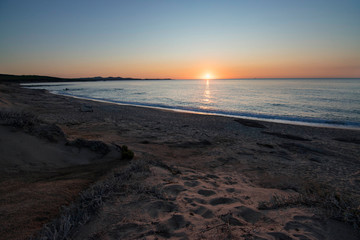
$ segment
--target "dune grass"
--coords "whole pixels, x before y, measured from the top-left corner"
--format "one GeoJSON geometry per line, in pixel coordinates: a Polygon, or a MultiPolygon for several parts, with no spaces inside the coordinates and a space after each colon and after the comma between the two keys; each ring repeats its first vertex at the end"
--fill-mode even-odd
{"type": "Polygon", "coordinates": [[[303,206],[315,208],[320,210],[320,214],[322,214],[329,218],[338,220],[349,224],[358,230],[360,227],[360,204],[359,199],[351,194],[341,193],[330,187],[323,184],[308,182],[302,186],[298,194],[284,197],[284,196],[275,195],[268,201],[260,202],[257,209],[264,210],[269,210],[302,205],[303,206]]]}
{"type": "Polygon", "coordinates": [[[18,111],[10,110],[0,109],[0,124],[2,125],[9,126],[17,128],[25,129],[26,130],[30,130],[37,124],[41,123],[41,121],[34,115],[28,112],[24,111],[18,111]]]}
{"type": "Polygon", "coordinates": [[[63,208],[60,217],[45,225],[42,230],[39,231],[37,235],[31,238],[33,240],[45,240],[49,239],[54,240],[61,240],[70,239],[79,227],[88,222],[93,215],[97,213],[105,201],[119,193],[128,195],[133,194],[139,195],[144,194],[153,196],[159,199],[166,199],[161,189],[154,186],[148,186],[142,181],[150,175],[150,166],[158,166],[170,171],[173,175],[180,172],[159,161],[141,160],[134,160],[122,171],[113,173],[111,176],[104,180],[95,184],[80,194],[78,200],[69,206],[63,208]]]}

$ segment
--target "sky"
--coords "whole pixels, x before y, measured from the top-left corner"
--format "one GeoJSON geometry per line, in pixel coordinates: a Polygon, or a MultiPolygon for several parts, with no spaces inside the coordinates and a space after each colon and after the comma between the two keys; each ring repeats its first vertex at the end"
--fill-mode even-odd
{"type": "Polygon", "coordinates": [[[217,1],[207,0],[145,0],[111,1],[105,0],[93,1],[5,0],[0,0],[0,73],[46,75],[62,77],[80,77],[111,76],[151,78],[196,79],[207,76],[211,78],[265,78],[360,77],[360,0],[354,0],[221,0],[217,1]]]}

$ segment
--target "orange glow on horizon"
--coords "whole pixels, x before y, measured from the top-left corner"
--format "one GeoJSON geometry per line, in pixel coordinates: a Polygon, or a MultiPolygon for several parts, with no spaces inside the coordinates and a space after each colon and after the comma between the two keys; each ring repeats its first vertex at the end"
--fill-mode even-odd
{"type": "Polygon", "coordinates": [[[61,64],[55,64],[50,61],[40,66],[34,62],[19,67],[3,73],[11,74],[28,75],[45,75],[49,76],[70,78],[87,77],[95,77],[99,76],[106,77],[158,78],[185,79],[218,79],[241,78],[345,78],[347,77],[360,78],[360,70],[356,64],[340,63],[336,61],[328,60],[307,62],[303,61],[299,62],[295,61],[286,61],[282,59],[272,59],[272,61],[267,61],[264,59],[248,59],[248,61],[232,59],[227,60],[221,59],[217,61],[205,61],[200,58],[183,61],[178,60],[171,62],[165,62],[161,61],[157,62],[135,61],[122,61],[118,59],[112,59],[104,62],[92,61],[71,61],[61,64]],[[64,73],[64,69],[69,70],[64,73]]]}

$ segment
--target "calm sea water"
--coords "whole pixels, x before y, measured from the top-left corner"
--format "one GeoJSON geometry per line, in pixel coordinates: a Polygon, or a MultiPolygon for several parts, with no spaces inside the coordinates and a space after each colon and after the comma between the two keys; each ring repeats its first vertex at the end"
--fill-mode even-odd
{"type": "Polygon", "coordinates": [[[44,88],[54,93],[117,103],[155,107],[213,114],[228,115],[241,117],[262,119],[283,122],[288,122],[308,124],[337,125],[348,127],[360,128],[360,79],[268,79],[264,80],[256,79],[248,80],[240,79],[238,80],[159,80],[86,82],[25,84],[27,87],[38,88],[44,88]]]}

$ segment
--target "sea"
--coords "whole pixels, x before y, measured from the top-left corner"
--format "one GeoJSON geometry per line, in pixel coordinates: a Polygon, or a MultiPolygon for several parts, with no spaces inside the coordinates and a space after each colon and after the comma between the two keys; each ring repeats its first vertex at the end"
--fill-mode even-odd
{"type": "Polygon", "coordinates": [[[216,80],[129,80],[85,82],[41,83],[23,84],[24,87],[42,89],[46,89],[53,93],[63,95],[113,103],[165,109],[203,114],[219,115],[286,123],[360,129],[360,79],[218,79],[216,80]]]}

